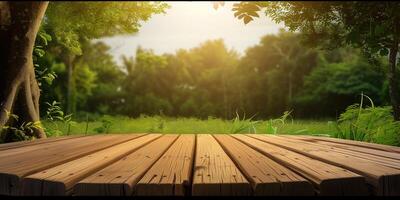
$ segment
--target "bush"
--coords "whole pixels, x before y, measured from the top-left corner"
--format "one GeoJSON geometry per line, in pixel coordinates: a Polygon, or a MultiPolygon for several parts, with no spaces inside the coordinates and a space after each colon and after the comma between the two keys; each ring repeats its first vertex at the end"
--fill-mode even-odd
{"type": "Polygon", "coordinates": [[[337,126],[337,131],[334,137],[348,139],[371,142],[385,144],[389,145],[400,146],[400,122],[394,121],[392,113],[392,108],[388,106],[382,107],[375,107],[371,101],[372,107],[362,108],[362,100],[360,104],[355,104],[348,107],[345,112],[340,115],[337,126]]]}

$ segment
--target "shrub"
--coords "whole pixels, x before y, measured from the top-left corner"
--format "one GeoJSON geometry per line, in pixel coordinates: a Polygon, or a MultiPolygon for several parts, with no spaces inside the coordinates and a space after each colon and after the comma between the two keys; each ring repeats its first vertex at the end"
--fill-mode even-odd
{"type": "Polygon", "coordinates": [[[400,146],[400,138],[399,134],[400,130],[400,122],[394,121],[392,113],[392,108],[388,106],[380,107],[375,107],[371,99],[369,99],[371,103],[370,107],[363,108],[363,97],[368,97],[362,94],[361,103],[359,104],[354,104],[348,107],[345,112],[341,114],[338,120],[337,126],[337,131],[334,135],[334,137],[354,140],[371,142],[391,145],[400,146]]]}

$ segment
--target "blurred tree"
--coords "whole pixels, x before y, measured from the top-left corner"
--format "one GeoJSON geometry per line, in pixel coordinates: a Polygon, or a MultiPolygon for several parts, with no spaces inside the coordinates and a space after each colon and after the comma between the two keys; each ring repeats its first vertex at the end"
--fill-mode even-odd
{"type": "Polygon", "coordinates": [[[62,48],[63,61],[67,67],[67,111],[71,112],[75,109],[73,102],[77,100],[73,98],[74,92],[73,86],[75,81],[73,75],[76,62],[78,57],[82,56],[82,43],[85,43],[93,39],[120,34],[134,33],[138,31],[141,21],[146,21],[154,14],[162,13],[168,7],[167,4],[158,2],[51,2],[46,12],[46,18],[44,25],[47,31],[53,33],[56,41],[62,48]]]}
{"type": "Polygon", "coordinates": [[[97,108],[102,106],[103,110],[99,113],[104,114],[113,114],[113,112],[119,112],[118,109],[122,109],[120,105],[121,105],[123,96],[121,89],[122,83],[126,76],[126,75],[117,65],[114,61],[112,55],[109,54],[110,47],[105,44],[101,42],[89,42],[84,45],[82,49],[84,53],[81,57],[81,61],[89,66],[90,71],[93,71],[96,75],[95,85],[92,89],[91,95],[86,95],[86,104],[81,104],[82,106],[76,109],[85,110],[91,112],[98,112],[97,108]]]}
{"type": "Polygon", "coordinates": [[[165,56],[160,56],[156,55],[151,51],[143,49],[139,47],[136,52],[136,58],[124,58],[125,62],[125,66],[128,74],[124,82],[124,91],[126,95],[125,98],[126,105],[125,114],[133,116],[139,116],[142,112],[146,112],[149,114],[159,114],[161,110],[168,113],[170,110],[169,102],[165,98],[172,95],[168,93],[169,83],[164,81],[163,73],[168,61],[165,56]]]}
{"type": "Polygon", "coordinates": [[[132,116],[138,116],[143,113],[148,114],[159,114],[161,109],[164,114],[178,116],[195,116],[205,118],[210,115],[222,117],[226,118],[233,115],[232,102],[235,101],[231,97],[235,90],[230,85],[234,70],[238,61],[238,56],[236,52],[227,49],[222,40],[212,40],[205,42],[194,48],[187,50],[179,50],[174,54],[156,55],[151,51],[138,48],[136,54],[136,58],[128,58],[124,57],[124,65],[128,74],[123,89],[126,99],[125,109],[126,113],[132,116]],[[150,101],[157,109],[149,107],[150,101]],[[140,102],[147,102],[141,106],[140,102]]]}
{"type": "Polygon", "coordinates": [[[299,35],[282,30],[276,35],[267,35],[262,38],[260,44],[246,50],[246,55],[242,58],[240,66],[238,70],[235,74],[239,74],[243,77],[241,82],[243,86],[236,86],[243,89],[242,93],[247,95],[236,98],[243,98],[246,105],[244,107],[248,114],[252,115],[256,114],[260,117],[275,116],[280,115],[284,112],[293,108],[292,99],[296,94],[302,90],[303,82],[303,77],[310,73],[310,71],[318,65],[317,60],[318,52],[314,49],[303,46],[300,42],[299,35]]]}
{"type": "Polygon", "coordinates": [[[327,116],[338,116],[341,112],[345,111],[346,107],[353,102],[359,101],[359,95],[362,93],[367,95],[373,99],[376,105],[380,105],[385,101],[381,91],[383,91],[385,87],[384,83],[385,77],[385,73],[382,67],[382,64],[372,65],[358,52],[353,50],[352,55],[353,59],[347,59],[345,58],[337,62],[330,62],[330,63],[323,59],[318,67],[313,70],[310,75],[305,77],[305,83],[302,91],[295,97],[295,103],[297,110],[297,114],[300,116],[316,117],[327,116]]]}
{"type": "Polygon", "coordinates": [[[389,83],[389,92],[395,120],[400,121],[400,93],[398,79],[398,53],[400,41],[400,2],[393,2],[389,1],[381,2],[359,2],[355,1],[347,2],[283,2],[242,2],[234,4],[233,11],[235,11],[234,16],[243,19],[244,23],[248,23],[255,17],[259,17],[257,12],[264,9],[266,15],[270,17],[277,23],[284,22],[285,26],[294,31],[301,31],[308,44],[317,45],[324,44],[329,47],[336,47],[348,44],[362,48],[366,54],[373,58],[377,55],[385,56],[389,54],[388,58],[389,64],[389,69],[387,72],[389,83]]]}

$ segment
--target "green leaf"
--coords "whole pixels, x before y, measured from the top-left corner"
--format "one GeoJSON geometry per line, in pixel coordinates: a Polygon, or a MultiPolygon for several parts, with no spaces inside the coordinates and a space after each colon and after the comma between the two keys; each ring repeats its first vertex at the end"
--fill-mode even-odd
{"type": "Polygon", "coordinates": [[[234,17],[238,17],[241,13],[242,15],[242,12],[238,12],[240,11],[234,13],[234,17]]]}
{"type": "Polygon", "coordinates": [[[252,17],[246,15],[243,20],[244,20],[244,23],[247,24],[251,21],[253,20],[252,17]]]}
{"type": "Polygon", "coordinates": [[[40,57],[44,56],[45,52],[43,49],[35,48],[34,51],[36,55],[40,57]]]}
{"type": "Polygon", "coordinates": [[[260,17],[259,16],[255,11],[251,11],[247,13],[248,15],[256,17],[260,17]]]}
{"type": "Polygon", "coordinates": [[[256,4],[252,2],[247,2],[249,3],[244,4],[243,8],[248,12],[255,12],[260,10],[260,9],[257,4],[256,4]]]}
{"type": "Polygon", "coordinates": [[[54,118],[59,120],[61,121],[65,120],[63,118],[59,116],[55,116],[54,118]]]}

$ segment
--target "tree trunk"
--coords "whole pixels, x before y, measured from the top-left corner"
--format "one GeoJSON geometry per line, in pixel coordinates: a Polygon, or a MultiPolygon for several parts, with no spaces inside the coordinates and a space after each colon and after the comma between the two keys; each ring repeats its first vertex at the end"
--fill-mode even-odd
{"type": "Polygon", "coordinates": [[[70,52],[66,51],[67,56],[66,60],[67,70],[67,103],[66,101],[67,107],[67,113],[72,113],[74,109],[74,99],[73,94],[74,86],[73,82],[74,82],[73,78],[73,74],[74,66],[73,68],[74,60],[74,54],[73,56],[70,52]]]}
{"type": "MultiPolygon", "coordinates": [[[[1,80],[0,85],[1,89],[0,100],[0,128],[8,124],[10,125],[16,121],[10,120],[9,112],[19,115],[18,123],[27,122],[35,122],[40,121],[39,108],[39,100],[40,92],[37,81],[35,77],[35,73],[33,65],[32,55],[35,41],[38,30],[48,4],[48,2],[2,2],[0,20],[1,30],[0,39],[2,44],[0,48],[1,55],[0,60],[1,71],[0,76],[1,80]],[[4,18],[3,13],[9,13],[9,17],[4,18]]],[[[41,138],[47,137],[42,128],[34,128],[32,133],[25,133],[25,134],[41,138]]]]}
{"type": "Polygon", "coordinates": [[[389,92],[391,100],[391,102],[393,110],[394,120],[399,121],[400,121],[400,97],[398,85],[397,74],[397,62],[398,46],[398,42],[395,42],[391,48],[390,47],[389,60],[389,69],[388,73],[389,85],[389,92]]]}
{"type": "MultiPolygon", "coordinates": [[[[291,71],[288,74],[288,92],[287,105],[287,109],[290,109],[291,107],[292,98],[293,94],[292,76],[293,72],[291,71]]],[[[293,69],[289,69],[291,70],[293,69]]]]}

